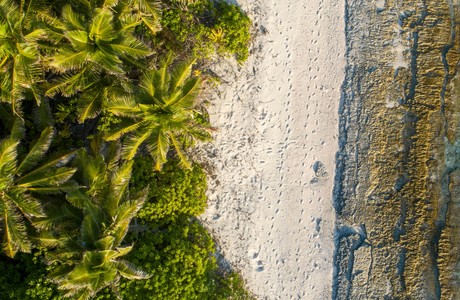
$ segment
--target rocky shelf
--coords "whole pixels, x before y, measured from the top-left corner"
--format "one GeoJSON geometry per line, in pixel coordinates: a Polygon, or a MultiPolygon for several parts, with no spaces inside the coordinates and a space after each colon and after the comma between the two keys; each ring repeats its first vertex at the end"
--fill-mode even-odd
{"type": "Polygon", "coordinates": [[[340,106],[340,139],[334,191],[334,201],[337,217],[335,236],[335,249],[333,299],[460,299],[460,229],[460,63],[460,0],[391,0],[377,1],[355,0],[346,2],[346,17],[347,65],[340,106]]]}

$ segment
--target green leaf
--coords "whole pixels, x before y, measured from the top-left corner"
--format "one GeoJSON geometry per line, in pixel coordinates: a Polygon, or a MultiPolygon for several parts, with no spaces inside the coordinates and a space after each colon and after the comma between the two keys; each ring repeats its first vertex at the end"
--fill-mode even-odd
{"type": "Polygon", "coordinates": [[[17,141],[21,140],[24,136],[25,130],[24,125],[24,121],[19,118],[16,118],[14,121],[13,128],[11,129],[11,133],[10,137],[13,141],[17,141]]]}
{"type": "Polygon", "coordinates": [[[137,279],[146,279],[151,277],[151,275],[149,275],[132,264],[126,261],[122,260],[115,262],[117,269],[121,276],[128,279],[132,280],[137,279]]]}
{"type": "Polygon", "coordinates": [[[17,174],[22,174],[28,171],[32,168],[38,164],[39,160],[41,160],[47,152],[53,138],[54,134],[54,130],[52,127],[48,127],[42,132],[40,137],[33,147],[29,152],[17,169],[17,174]]]}
{"type": "Polygon", "coordinates": [[[111,47],[114,51],[114,53],[122,57],[132,57],[137,59],[147,57],[145,56],[151,55],[151,51],[142,43],[131,36],[126,36],[121,39],[119,43],[115,43],[111,44],[111,47]]]}
{"type": "Polygon", "coordinates": [[[170,141],[166,132],[165,132],[160,128],[156,130],[154,135],[151,135],[148,145],[151,156],[155,159],[155,170],[161,170],[163,165],[167,160],[166,158],[170,145],[170,141]]]}
{"type": "Polygon", "coordinates": [[[16,205],[16,206],[23,214],[29,218],[34,217],[44,217],[45,215],[42,207],[39,201],[33,198],[17,189],[14,189],[9,191],[4,191],[4,195],[5,199],[9,199],[13,203],[16,205]]]}
{"type": "Polygon", "coordinates": [[[108,212],[110,216],[113,216],[120,202],[125,195],[131,176],[133,161],[128,161],[121,166],[112,176],[111,180],[112,186],[112,191],[113,197],[106,197],[106,200],[111,200],[105,202],[104,205],[108,212]]]}
{"type": "Polygon", "coordinates": [[[49,248],[53,248],[61,245],[62,243],[62,239],[55,237],[51,232],[43,231],[35,238],[39,243],[39,244],[45,247],[49,248]]]}
{"type": "Polygon", "coordinates": [[[56,168],[61,167],[67,164],[74,156],[76,152],[77,151],[73,151],[63,154],[57,154],[59,155],[53,157],[48,161],[43,164],[34,170],[26,174],[22,177],[17,180],[19,181],[28,181],[30,177],[31,178],[36,178],[41,176],[46,173],[53,168],[56,168]]]}
{"type": "Polygon", "coordinates": [[[100,222],[103,221],[103,216],[101,211],[96,206],[86,203],[85,208],[85,215],[82,223],[81,230],[81,234],[82,240],[87,246],[85,247],[91,247],[98,238],[102,230],[100,222]]]}
{"type": "Polygon", "coordinates": [[[14,175],[16,171],[17,146],[19,145],[19,141],[9,140],[4,140],[0,141],[0,177],[10,177],[14,175]]]}
{"type": "Polygon", "coordinates": [[[170,83],[169,91],[172,92],[174,91],[184,83],[186,79],[190,77],[193,65],[195,61],[194,59],[193,61],[186,63],[184,63],[180,64],[173,69],[171,78],[170,83]]]}
{"type": "Polygon", "coordinates": [[[4,236],[3,249],[7,256],[14,257],[17,252],[18,251],[30,253],[31,249],[31,244],[28,238],[27,232],[21,216],[12,206],[9,200],[4,199],[3,204],[2,214],[2,218],[4,223],[4,236]]]}
{"type": "Polygon", "coordinates": [[[135,131],[151,122],[147,121],[141,121],[131,125],[123,127],[120,129],[113,132],[109,133],[105,136],[105,140],[109,141],[113,141],[118,139],[125,134],[131,132],[135,131]]]}
{"type": "Polygon", "coordinates": [[[68,168],[62,167],[60,168],[47,170],[43,172],[37,172],[32,176],[29,174],[23,177],[18,180],[18,187],[32,189],[34,188],[38,190],[39,187],[49,187],[55,186],[60,189],[60,185],[68,180],[72,177],[76,170],[75,168],[68,168]]]}
{"type": "Polygon", "coordinates": [[[81,97],[79,99],[78,106],[79,117],[78,121],[81,123],[88,119],[95,118],[100,112],[102,108],[102,105],[104,101],[104,92],[102,89],[98,91],[91,91],[86,93],[81,97]]]}
{"type": "MultiPolygon", "coordinates": [[[[64,72],[70,70],[77,70],[82,68],[87,61],[87,58],[89,55],[87,51],[76,51],[68,49],[63,49],[58,52],[58,54],[51,58],[49,66],[59,72],[64,72]]],[[[49,94],[49,90],[45,93],[49,94]]]]}
{"type": "Polygon", "coordinates": [[[127,160],[131,160],[136,155],[137,151],[140,146],[146,139],[150,137],[153,131],[154,130],[148,129],[143,130],[138,132],[135,132],[129,136],[127,141],[124,143],[122,153],[122,157],[127,160]]]}
{"type": "Polygon", "coordinates": [[[112,236],[108,236],[98,240],[94,243],[95,247],[99,250],[107,250],[112,249],[113,244],[115,240],[116,239],[112,236]]]}
{"type": "Polygon", "coordinates": [[[85,193],[80,190],[75,190],[69,192],[66,197],[68,202],[72,205],[77,208],[82,209],[84,208],[86,203],[91,202],[91,198],[85,193]]]}
{"type": "Polygon", "coordinates": [[[85,30],[84,21],[82,16],[77,13],[75,13],[72,9],[71,5],[65,5],[62,10],[62,16],[63,20],[76,29],[81,30],[85,30]]]}
{"type": "Polygon", "coordinates": [[[100,42],[109,42],[115,39],[116,36],[111,23],[113,18],[112,13],[107,9],[96,9],[96,14],[93,19],[90,28],[89,35],[90,39],[96,42],[97,45],[100,42]]]}
{"type": "Polygon", "coordinates": [[[179,157],[181,165],[185,168],[187,169],[191,169],[191,163],[187,158],[183,152],[181,146],[175,138],[173,133],[170,133],[169,135],[173,145],[176,152],[179,157]]]}
{"type": "Polygon", "coordinates": [[[194,77],[189,80],[186,81],[186,82],[180,91],[181,92],[176,99],[172,98],[171,99],[172,101],[165,103],[169,107],[174,106],[178,106],[182,108],[188,108],[192,106],[194,101],[198,95],[201,84],[201,82],[199,78],[198,77],[194,77]]]}
{"type": "Polygon", "coordinates": [[[72,31],[66,31],[65,34],[73,46],[75,48],[79,50],[80,51],[84,51],[86,48],[88,44],[88,36],[86,32],[81,30],[74,30],[72,31]]]}

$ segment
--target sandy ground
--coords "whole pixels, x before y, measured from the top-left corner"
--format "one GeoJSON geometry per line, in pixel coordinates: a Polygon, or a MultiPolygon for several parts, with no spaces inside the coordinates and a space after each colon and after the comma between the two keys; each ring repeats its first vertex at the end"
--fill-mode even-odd
{"type": "Polygon", "coordinates": [[[210,113],[212,124],[218,128],[214,144],[206,146],[207,155],[214,164],[214,174],[209,181],[209,208],[202,218],[216,235],[226,259],[241,271],[251,290],[261,299],[331,299],[334,211],[332,205],[332,192],[338,131],[337,114],[345,67],[344,2],[334,0],[280,0],[254,1],[244,0],[239,3],[252,19],[257,32],[252,47],[253,53],[246,65],[239,67],[229,63],[214,68],[224,82],[211,100],[210,113]]]}

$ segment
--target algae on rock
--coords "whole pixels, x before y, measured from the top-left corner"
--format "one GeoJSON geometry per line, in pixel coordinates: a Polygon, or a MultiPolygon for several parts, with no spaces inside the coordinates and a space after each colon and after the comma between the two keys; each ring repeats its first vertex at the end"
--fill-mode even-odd
{"type": "Polygon", "coordinates": [[[459,139],[459,93],[454,90],[458,87],[458,66],[460,59],[460,32],[455,13],[457,8],[451,0],[386,0],[384,7],[376,7],[372,1],[347,1],[346,8],[347,65],[340,110],[340,139],[334,196],[337,215],[336,248],[333,299],[460,299],[458,284],[459,243],[458,220],[460,188],[458,187],[460,170],[448,168],[449,153],[445,145],[459,139]]]}

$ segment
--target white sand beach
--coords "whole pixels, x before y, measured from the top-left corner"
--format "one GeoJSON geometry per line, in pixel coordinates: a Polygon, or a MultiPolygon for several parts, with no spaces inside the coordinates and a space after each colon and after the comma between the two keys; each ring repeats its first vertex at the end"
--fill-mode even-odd
{"type": "Polygon", "coordinates": [[[326,0],[311,0],[305,1],[283,0],[253,1],[243,0],[238,2],[251,18],[257,31],[252,47],[253,52],[248,62],[240,67],[229,64],[217,67],[215,71],[222,79],[222,83],[213,97],[209,109],[212,124],[217,128],[214,144],[205,147],[214,166],[214,173],[209,180],[209,208],[201,218],[215,233],[226,259],[241,271],[250,289],[260,299],[331,299],[334,214],[332,203],[332,194],[338,131],[338,108],[345,64],[344,1],[326,0]]]}

